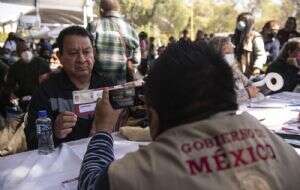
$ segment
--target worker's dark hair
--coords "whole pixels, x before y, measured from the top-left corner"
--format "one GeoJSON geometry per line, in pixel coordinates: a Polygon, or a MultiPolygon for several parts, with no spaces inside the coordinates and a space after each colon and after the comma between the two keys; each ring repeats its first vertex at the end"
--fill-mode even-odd
{"type": "Polygon", "coordinates": [[[167,48],[166,52],[159,57],[154,64],[146,80],[145,87],[147,104],[157,111],[160,121],[160,127],[164,130],[184,123],[207,118],[219,112],[229,110],[237,110],[236,95],[234,88],[233,75],[231,69],[222,57],[211,47],[205,43],[201,44],[197,44],[189,42],[177,42],[167,48]]]}

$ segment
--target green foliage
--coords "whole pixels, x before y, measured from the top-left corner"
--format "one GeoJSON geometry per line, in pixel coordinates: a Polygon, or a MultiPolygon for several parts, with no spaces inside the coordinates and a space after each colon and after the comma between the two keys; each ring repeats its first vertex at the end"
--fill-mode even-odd
{"type": "Polygon", "coordinates": [[[0,42],[5,42],[5,41],[8,36],[8,34],[6,33],[0,33],[0,42]]]}
{"type": "MultiPolygon", "coordinates": [[[[191,29],[192,21],[194,23],[193,27],[194,35],[199,28],[207,33],[233,33],[235,26],[236,18],[239,13],[243,11],[257,11],[260,13],[256,19],[256,30],[260,31],[265,22],[272,20],[277,20],[284,24],[288,16],[296,14],[299,18],[300,14],[300,5],[299,0],[282,0],[282,4],[277,4],[270,0],[248,0],[248,4],[245,5],[244,10],[236,10],[237,0],[193,0],[193,6],[188,6],[185,0],[119,0],[121,6],[122,12],[130,23],[140,31],[146,31],[151,36],[162,39],[163,42],[166,42],[167,38],[172,35],[178,38],[181,31],[185,28],[191,29]]],[[[95,0],[99,4],[100,0],[95,0]]],[[[97,8],[97,12],[99,12],[98,5],[97,8]]]]}
{"type": "Polygon", "coordinates": [[[270,21],[271,20],[275,20],[279,21],[282,25],[283,27],[286,20],[288,16],[290,16],[294,9],[294,6],[292,2],[291,1],[283,0],[283,2],[282,6],[273,3],[272,0],[263,0],[265,1],[261,1],[261,2],[259,5],[261,13],[261,17],[257,18],[256,21],[256,29],[260,31],[266,22],[270,21]]]}
{"type": "Polygon", "coordinates": [[[233,10],[234,4],[230,2],[227,2],[216,4],[214,0],[212,0],[202,1],[198,0],[194,8],[195,15],[194,17],[196,29],[200,29],[208,33],[209,33],[232,32],[235,26],[235,19],[238,14],[236,10],[234,8],[233,10]]]}

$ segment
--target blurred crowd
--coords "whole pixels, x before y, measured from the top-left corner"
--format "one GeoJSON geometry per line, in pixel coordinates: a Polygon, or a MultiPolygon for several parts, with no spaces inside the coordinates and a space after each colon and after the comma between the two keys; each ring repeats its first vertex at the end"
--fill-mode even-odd
{"type": "MultiPolygon", "coordinates": [[[[238,103],[241,103],[251,98],[254,98],[262,95],[259,89],[251,84],[261,76],[271,72],[279,73],[284,79],[284,87],[275,93],[283,91],[297,91],[299,83],[300,59],[300,34],[297,30],[296,17],[289,17],[283,27],[279,22],[275,20],[268,21],[263,27],[260,32],[254,28],[255,23],[254,16],[250,13],[243,13],[238,16],[236,22],[236,27],[232,34],[225,36],[219,36],[212,33],[208,34],[201,30],[198,30],[194,41],[191,40],[190,33],[187,29],[183,30],[178,41],[174,36],[170,36],[167,44],[158,46],[157,40],[143,31],[137,34],[133,28],[124,21],[120,21],[122,17],[116,12],[109,12],[109,14],[103,11],[101,22],[89,24],[87,30],[93,39],[92,44],[95,50],[95,62],[93,70],[100,75],[105,78],[107,86],[113,86],[145,77],[160,56],[163,55],[167,48],[178,42],[183,43],[206,44],[213,46],[217,52],[221,54],[233,70],[238,103]],[[125,37],[107,37],[109,33],[111,29],[115,29],[119,35],[125,37]],[[98,36],[99,28],[107,35],[98,36]],[[126,56],[124,57],[120,51],[123,47],[126,56]],[[105,20],[106,17],[113,17],[115,21],[109,19],[105,20]],[[112,24],[111,28],[102,26],[112,24]],[[117,22],[120,28],[114,27],[117,22]],[[104,28],[108,31],[105,31],[100,28],[104,28]]],[[[64,66],[60,62],[59,55],[60,51],[57,42],[51,44],[48,39],[40,39],[39,43],[34,43],[23,38],[14,33],[9,33],[8,37],[0,51],[0,117],[5,121],[22,118],[27,111],[33,94],[43,81],[47,81],[50,75],[64,71],[64,66]]]]}
{"type": "Polygon", "coordinates": [[[0,51],[0,156],[28,150],[33,150],[39,147],[36,124],[38,112],[43,110],[52,121],[53,141],[56,146],[69,141],[92,137],[83,160],[78,182],[78,189],[150,189],[208,189],[221,186],[225,189],[295,189],[299,186],[299,170],[291,170],[295,166],[299,166],[299,158],[293,149],[277,136],[262,126],[259,121],[247,113],[237,114],[238,105],[250,99],[284,91],[300,91],[300,37],[294,17],[288,17],[284,27],[276,20],[268,21],[260,32],[255,29],[255,18],[250,12],[241,13],[236,19],[236,27],[229,36],[208,34],[198,29],[195,40],[191,40],[190,33],[187,29],[183,30],[178,39],[171,35],[167,44],[158,46],[157,39],[144,32],[139,33],[121,16],[118,0],[100,0],[100,19],[88,25],[87,29],[80,26],[70,26],[61,31],[55,43],[51,44],[46,38],[35,44],[11,32],[0,51]],[[114,161],[113,136],[110,134],[128,123],[130,117],[138,120],[133,126],[149,127],[148,134],[155,141],[148,146],[126,156],[122,160],[114,161]],[[137,80],[143,81],[144,95],[135,97],[146,104],[140,108],[113,109],[107,87],[121,86],[137,80]],[[73,99],[74,91],[83,91],[104,88],[102,98],[97,103],[85,104],[81,108],[76,107],[73,99]],[[272,72],[278,73],[284,80],[284,86],[276,91],[263,92],[253,83],[272,72]],[[289,180],[281,180],[288,172],[289,180]],[[182,179],[177,184],[176,179],[182,179]]]}

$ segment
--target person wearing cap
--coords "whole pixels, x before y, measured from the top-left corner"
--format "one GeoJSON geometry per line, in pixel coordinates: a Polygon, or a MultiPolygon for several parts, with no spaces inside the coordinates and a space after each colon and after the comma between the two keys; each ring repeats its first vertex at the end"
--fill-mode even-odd
{"type": "Polygon", "coordinates": [[[246,112],[238,114],[232,71],[221,55],[217,53],[209,46],[203,43],[199,45],[185,42],[179,42],[167,48],[166,52],[157,59],[145,82],[145,97],[150,124],[150,133],[154,142],[145,147],[141,147],[138,151],[129,153],[119,160],[114,160],[114,141],[111,135],[113,127],[117,121],[120,110],[113,110],[109,102],[108,92],[106,90],[96,108],[94,123],[96,134],[90,141],[81,166],[78,185],[78,189],[100,189],[104,190],[135,189],[150,190],[154,189],[191,190],[197,189],[264,190],[280,190],[284,189],[293,190],[299,189],[300,159],[294,149],[278,136],[261,125],[258,120],[246,112]]]}
{"type": "Polygon", "coordinates": [[[94,70],[94,56],[92,42],[92,38],[88,32],[83,28],[79,26],[71,26],[61,31],[57,39],[59,50],[57,54],[61,64],[63,65],[61,71],[53,72],[46,81],[42,83],[33,96],[29,107],[27,124],[25,128],[26,139],[29,150],[36,149],[38,143],[36,133],[36,128],[35,121],[39,110],[46,110],[52,121],[52,126],[54,134],[54,142],[56,146],[62,143],[87,137],[90,135],[93,118],[93,114],[79,116],[75,113],[75,109],[72,92],[75,91],[93,89],[108,86],[109,82],[99,75],[94,70]]]}
{"type": "Polygon", "coordinates": [[[43,58],[49,62],[50,57],[52,53],[52,46],[47,40],[43,39],[41,39],[39,45],[39,56],[43,58]]]}
{"type": "Polygon", "coordinates": [[[96,56],[95,54],[96,62],[95,67],[96,71],[107,78],[109,78],[112,82],[111,86],[125,83],[134,80],[134,75],[136,72],[141,60],[141,56],[139,44],[139,39],[137,34],[135,30],[125,21],[123,17],[120,13],[120,6],[118,0],[101,0],[100,5],[100,11],[101,17],[97,23],[95,44],[96,50],[96,56]]]}

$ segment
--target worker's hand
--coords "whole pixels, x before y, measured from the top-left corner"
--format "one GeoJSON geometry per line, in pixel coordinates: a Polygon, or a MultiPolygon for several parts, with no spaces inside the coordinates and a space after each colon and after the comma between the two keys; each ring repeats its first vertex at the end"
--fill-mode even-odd
{"type": "Polygon", "coordinates": [[[56,119],[54,125],[54,134],[58,139],[62,139],[66,138],[68,134],[70,134],[73,130],[73,129],[76,124],[77,120],[77,116],[75,113],[66,111],[61,113],[56,117],[56,119]]]}
{"type": "Polygon", "coordinates": [[[109,100],[109,96],[108,89],[104,89],[102,97],[102,99],[99,99],[96,108],[96,110],[94,118],[93,127],[92,127],[95,132],[102,132],[100,131],[111,133],[113,130],[118,120],[121,110],[114,110],[111,105],[109,100]]]}
{"type": "Polygon", "coordinates": [[[250,98],[253,98],[257,96],[259,92],[259,89],[257,87],[253,86],[250,86],[246,88],[246,89],[248,93],[250,98]]]}

